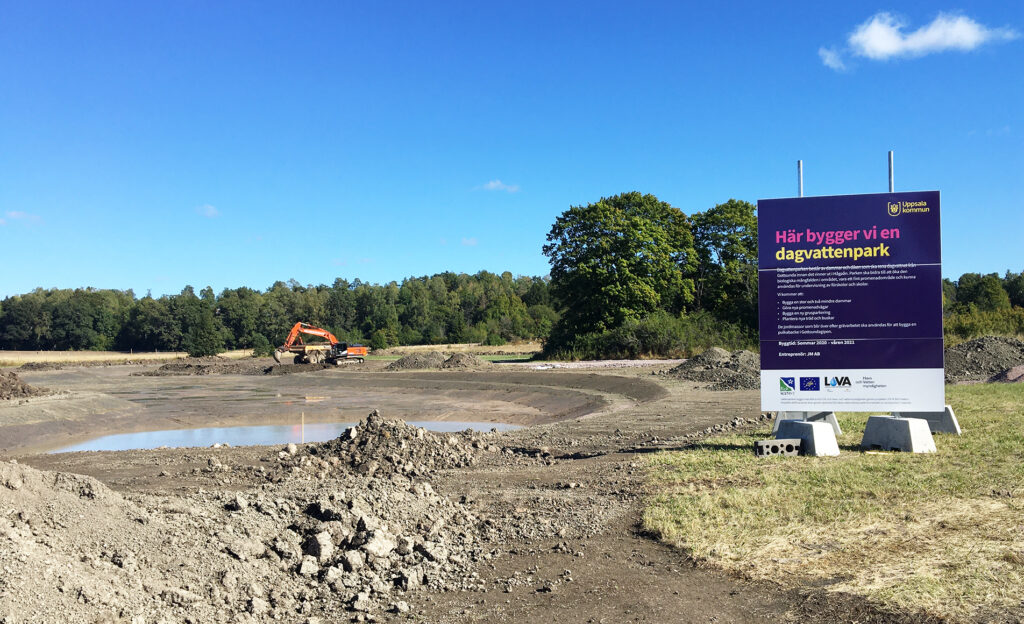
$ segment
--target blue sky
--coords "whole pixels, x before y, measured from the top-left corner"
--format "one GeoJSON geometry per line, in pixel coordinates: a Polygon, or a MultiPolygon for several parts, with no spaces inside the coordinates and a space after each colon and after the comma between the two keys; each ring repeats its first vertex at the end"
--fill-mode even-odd
{"type": "Polygon", "coordinates": [[[897,190],[942,190],[944,273],[1024,271],[1024,37],[1024,4],[1019,0],[948,5],[929,2],[874,6],[862,3],[384,2],[365,3],[135,2],[46,3],[0,0],[0,297],[43,287],[133,288],[137,294],[179,292],[184,285],[265,288],[277,279],[329,284],[337,277],[382,282],[448,270],[544,275],[549,268],[540,248],[555,217],[570,206],[631,190],[649,192],[691,214],[734,197],[750,201],[796,194],[795,160],[804,159],[807,196],[887,191],[886,152],[895,149],[897,190]]]}

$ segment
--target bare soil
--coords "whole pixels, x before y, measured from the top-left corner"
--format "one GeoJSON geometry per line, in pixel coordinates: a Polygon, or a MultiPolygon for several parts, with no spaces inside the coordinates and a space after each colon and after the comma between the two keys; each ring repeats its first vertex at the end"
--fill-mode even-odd
{"type": "Polygon", "coordinates": [[[381,366],[334,368],[293,375],[133,376],[141,367],[86,368],[24,373],[29,381],[68,390],[63,398],[41,397],[0,409],[0,460],[18,459],[0,467],[0,622],[164,621],[169,622],[332,622],[336,621],[513,622],[916,621],[914,614],[890,614],[814,587],[795,594],[696,567],[682,553],[650,540],[638,530],[641,508],[651,494],[641,461],[646,453],[688,445],[697,437],[747,427],[761,419],[755,390],[707,392],[697,384],[635,368],[593,372],[519,370],[495,366],[485,371],[382,371],[381,366]],[[363,421],[336,441],[295,446],[33,454],[87,437],[132,430],[295,422],[300,411],[307,422],[363,421]],[[509,433],[430,434],[392,419],[489,421],[532,425],[509,433]]]}
{"type": "Polygon", "coordinates": [[[758,354],[744,350],[738,350],[731,353],[718,347],[713,347],[669,370],[667,374],[676,378],[708,384],[707,389],[712,391],[749,389],[756,390],[760,388],[760,362],[758,354]]]}
{"type": "Polygon", "coordinates": [[[1013,378],[1013,374],[1009,372],[1012,368],[1024,365],[1024,341],[1013,338],[994,336],[986,336],[964,342],[945,350],[945,367],[946,383],[973,383],[991,381],[1006,381],[1008,377],[1013,378]]]}
{"type": "Polygon", "coordinates": [[[19,399],[48,394],[50,390],[32,386],[22,381],[16,373],[0,371],[0,400],[6,400],[19,399]]]}

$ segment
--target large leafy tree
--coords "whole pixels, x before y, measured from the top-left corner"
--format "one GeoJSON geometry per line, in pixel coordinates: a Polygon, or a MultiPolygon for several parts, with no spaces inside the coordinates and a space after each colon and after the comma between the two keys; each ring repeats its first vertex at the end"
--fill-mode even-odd
{"type": "Polygon", "coordinates": [[[695,285],[694,309],[712,312],[719,318],[751,327],[757,327],[757,281],[758,253],[756,207],[748,202],[731,199],[704,212],[694,214],[691,219],[697,260],[694,277],[695,285]]]}
{"type": "Polygon", "coordinates": [[[630,319],[638,319],[672,301],[689,302],[693,295],[692,273],[694,260],[693,238],[687,218],[680,210],[647,193],[628,192],[582,206],[573,206],[557,218],[548,235],[543,251],[550,261],[551,294],[562,304],[564,311],[552,333],[554,339],[613,329],[630,319]]]}

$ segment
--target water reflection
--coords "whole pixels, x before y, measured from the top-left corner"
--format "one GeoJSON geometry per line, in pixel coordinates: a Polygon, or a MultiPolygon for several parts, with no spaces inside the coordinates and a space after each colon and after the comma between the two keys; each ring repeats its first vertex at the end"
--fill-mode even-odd
{"type": "MultiPolygon", "coordinates": [[[[152,449],[162,447],[206,447],[219,443],[233,446],[285,444],[289,442],[300,443],[304,437],[305,442],[315,442],[326,441],[337,437],[346,429],[357,423],[320,423],[304,425],[304,429],[299,425],[247,426],[170,430],[109,435],[55,450],[50,453],[82,451],[114,451],[138,449],[152,449]]],[[[407,424],[438,432],[455,432],[470,429],[478,431],[489,431],[493,428],[500,431],[517,430],[519,426],[497,423],[438,421],[409,421],[407,424]]]]}

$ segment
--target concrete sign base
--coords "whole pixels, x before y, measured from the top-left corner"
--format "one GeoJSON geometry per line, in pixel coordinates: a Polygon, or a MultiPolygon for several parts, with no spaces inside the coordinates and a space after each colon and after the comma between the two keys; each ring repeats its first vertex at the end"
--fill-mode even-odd
{"type": "Polygon", "coordinates": [[[946,405],[944,411],[940,412],[893,412],[894,417],[923,419],[927,421],[932,433],[950,433],[956,435],[961,435],[961,429],[951,406],[946,405]]]}
{"type": "Polygon", "coordinates": [[[898,451],[917,453],[936,452],[936,447],[927,421],[922,419],[875,415],[868,419],[861,445],[862,449],[869,450],[898,451]]]}
{"type": "Polygon", "coordinates": [[[810,422],[801,420],[787,419],[779,423],[776,439],[797,438],[801,440],[802,454],[810,456],[838,456],[840,453],[833,427],[825,422],[810,422]]]}
{"type": "Polygon", "coordinates": [[[814,412],[792,411],[779,411],[773,424],[772,434],[776,434],[781,422],[787,420],[795,420],[813,422],[826,422],[832,426],[836,436],[842,435],[842,432],[834,412],[814,412]]]}

